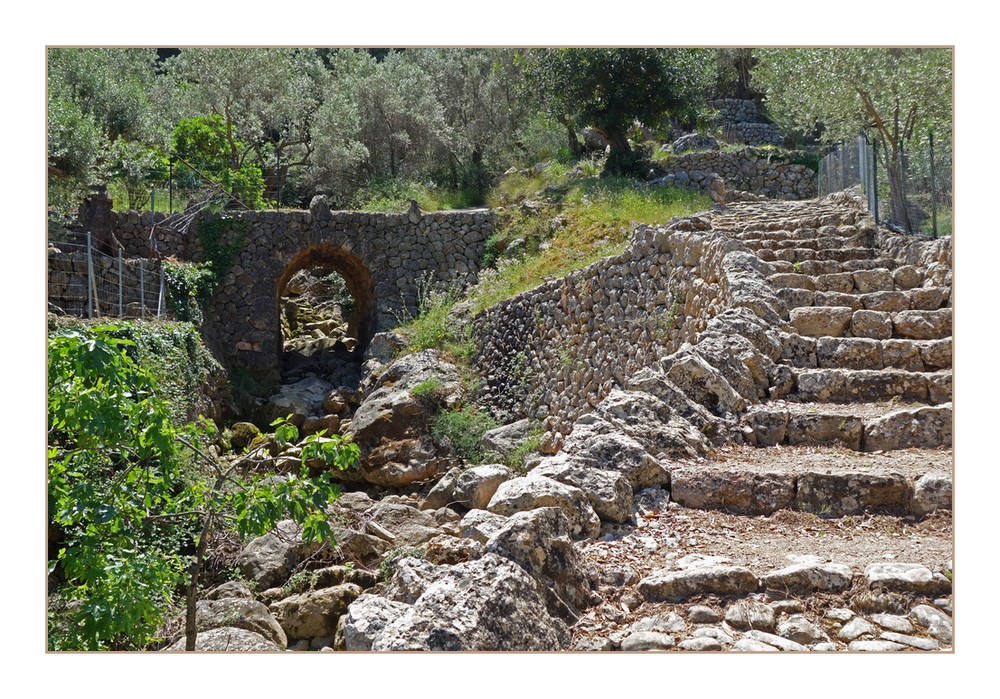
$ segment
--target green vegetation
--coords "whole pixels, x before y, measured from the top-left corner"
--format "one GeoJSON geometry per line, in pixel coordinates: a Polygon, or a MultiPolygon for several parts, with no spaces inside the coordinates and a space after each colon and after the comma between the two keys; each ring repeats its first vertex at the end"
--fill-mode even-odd
{"type": "MultiPolygon", "coordinates": [[[[289,517],[302,525],[305,539],[322,540],[332,538],[324,507],[339,494],[327,470],[313,477],[304,461],[316,458],[333,468],[348,469],[358,462],[358,447],[342,440],[306,439],[301,473],[267,481],[263,474],[240,475],[240,462],[220,463],[207,446],[219,436],[205,421],[176,427],[153,374],[129,356],[138,344],[123,337],[119,326],[97,327],[53,333],[49,341],[48,364],[49,393],[48,508],[50,516],[50,542],[55,545],[50,562],[49,647],[54,650],[142,649],[155,640],[155,632],[165,615],[177,609],[179,587],[186,586],[187,648],[193,649],[196,636],[194,613],[199,578],[211,536],[229,526],[243,538],[266,533],[278,520],[289,517]]],[[[298,437],[286,430],[283,437],[298,437]]]]}
{"type": "Polygon", "coordinates": [[[468,464],[482,464],[483,454],[481,442],[485,432],[498,426],[496,422],[489,414],[475,406],[466,406],[438,413],[431,421],[431,433],[439,441],[447,441],[461,458],[468,464]]]}
{"type": "Polygon", "coordinates": [[[204,317],[204,307],[233,263],[242,246],[247,224],[235,219],[220,216],[203,219],[197,229],[203,249],[205,263],[195,263],[165,260],[162,265],[167,295],[167,302],[172,312],[181,320],[200,325],[204,317]]]}
{"type": "Polygon", "coordinates": [[[558,278],[607,256],[621,253],[627,245],[634,226],[641,223],[652,224],[664,223],[674,217],[686,215],[711,208],[709,197],[686,190],[671,188],[639,188],[636,182],[621,178],[573,180],[564,186],[565,192],[557,200],[563,208],[556,207],[564,218],[564,224],[551,232],[548,217],[528,214],[520,211],[503,212],[498,223],[498,235],[507,240],[522,238],[526,241],[527,254],[524,258],[501,266],[495,272],[482,274],[480,284],[472,296],[477,312],[550,279],[558,278]]]}
{"type": "Polygon", "coordinates": [[[400,213],[408,210],[410,201],[415,199],[422,210],[431,212],[440,210],[466,208],[483,205],[482,194],[472,188],[456,190],[411,181],[389,180],[380,179],[371,181],[354,195],[350,208],[361,211],[389,213],[400,213]]]}

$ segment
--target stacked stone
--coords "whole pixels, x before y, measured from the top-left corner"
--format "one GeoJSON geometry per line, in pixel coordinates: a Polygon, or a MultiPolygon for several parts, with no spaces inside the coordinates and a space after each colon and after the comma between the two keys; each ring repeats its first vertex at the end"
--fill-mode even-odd
{"type": "Polygon", "coordinates": [[[666,165],[668,172],[659,182],[665,185],[686,186],[701,190],[712,190],[711,183],[716,175],[725,181],[727,189],[736,189],[783,200],[799,200],[816,196],[817,189],[816,172],[803,165],[784,162],[772,162],[775,153],[749,147],[736,152],[713,151],[684,154],[671,159],[666,165]]]}
{"type": "Polygon", "coordinates": [[[720,112],[716,122],[722,127],[724,141],[731,143],[740,143],[754,146],[765,145],[774,145],[779,146],[783,141],[783,134],[775,125],[765,122],[759,113],[756,104],[751,100],[727,99],[722,99],[709,102],[710,106],[720,112]]]}
{"type": "Polygon", "coordinates": [[[189,256],[188,238],[176,216],[169,217],[161,212],[142,212],[130,211],[123,213],[112,213],[112,232],[123,247],[126,257],[158,257],[163,258],[173,256],[184,260],[189,256]]]}
{"type": "Polygon", "coordinates": [[[565,434],[571,429],[573,420],[642,368],[671,353],[685,342],[692,342],[739,292],[728,281],[734,243],[719,235],[692,230],[639,227],[627,251],[519,295],[488,309],[477,320],[477,363],[486,379],[484,401],[503,418],[550,417],[549,425],[565,434]]]}
{"type": "MultiPolygon", "coordinates": [[[[145,259],[122,259],[120,279],[118,259],[95,253],[91,263],[94,275],[92,290],[97,289],[100,293],[95,313],[107,316],[115,316],[138,317],[142,314],[140,290],[145,291],[146,313],[156,314],[158,300],[160,271],[159,261],[145,259]],[[118,295],[119,284],[122,290],[120,309],[118,295]]],[[[48,299],[51,310],[69,315],[84,316],[88,310],[88,260],[86,251],[63,252],[50,246],[48,257],[48,299]]]]}

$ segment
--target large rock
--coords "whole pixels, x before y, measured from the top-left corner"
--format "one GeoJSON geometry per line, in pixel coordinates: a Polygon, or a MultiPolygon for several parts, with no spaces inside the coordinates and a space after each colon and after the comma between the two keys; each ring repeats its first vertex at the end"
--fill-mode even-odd
{"type": "Polygon", "coordinates": [[[510,454],[530,438],[535,425],[528,419],[523,419],[518,421],[492,429],[484,433],[482,440],[483,453],[493,453],[503,456],[510,454]]]}
{"type": "Polygon", "coordinates": [[[370,651],[373,639],[387,626],[406,611],[410,605],[369,594],[364,594],[351,603],[344,618],[343,633],[345,651],[370,651]]]}
{"type": "Polygon", "coordinates": [[[480,559],[448,568],[439,580],[431,584],[413,604],[373,637],[371,650],[554,651],[568,649],[570,636],[567,626],[560,620],[549,616],[537,583],[518,565],[492,553],[488,553],[480,559]]]}
{"type": "Polygon", "coordinates": [[[306,543],[301,536],[301,527],[292,520],[283,520],[270,532],[251,541],[245,548],[238,560],[238,565],[244,578],[256,583],[257,589],[263,590],[281,585],[287,580],[293,567],[317,550],[319,545],[306,543]]]}
{"type": "Polygon", "coordinates": [[[871,510],[885,510],[904,513],[909,507],[911,486],[903,476],[898,474],[881,475],[862,473],[822,473],[809,471],[799,475],[795,503],[796,509],[824,516],[845,516],[871,510]]]}
{"type": "Polygon", "coordinates": [[[516,563],[537,581],[544,595],[549,613],[571,623],[579,617],[581,610],[590,605],[590,579],[584,567],[584,563],[568,537],[569,523],[559,507],[548,507],[512,515],[502,529],[493,535],[487,543],[486,550],[516,563]]]}
{"type": "Polygon", "coordinates": [[[600,519],[592,507],[586,495],[579,489],[542,476],[516,478],[505,482],[500,485],[490,502],[487,509],[495,514],[510,516],[516,513],[546,507],[559,507],[567,517],[570,535],[574,539],[596,538],[600,530],[600,519]]]}
{"type": "Polygon", "coordinates": [[[349,583],[332,587],[310,591],[288,597],[271,605],[271,609],[281,627],[289,639],[307,639],[327,637],[333,637],[336,633],[339,617],[347,611],[348,607],[362,592],[360,586],[349,583]]]}
{"type": "Polygon", "coordinates": [[[790,310],[790,320],[797,333],[804,336],[817,337],[827,336],[840,337],[850,325],[854,311],[848,307],[803,307],[790,310]]]}
{"type": "Polygon", "coordinates": [[[331,384],[315,377],[308,377],[294,384],[283,385],[278,393],[269,397],[270,410],[273,419],[292,416],[292,421],[301,424],[307,416],[324,414],[323,404],[325,397],[335,387],[331,384]]]}
{"type": "Polygon", "coordinates": [[[453,501],[458,504],[471,509],[485,509],[500,485],[514,477],[514,473],[508,467],[497,464],[487,464],[470,468],[460,473],[456,479],[453,494],[453,501]]]}
{"type": "Polygon", "coordinates": [[[689,344],[662,361],[667,377],[690,397],[717,415],[742,412],[750,403],[735,390],[722,373],[703,358],[689,344]]]}
{"type": "Polygon", "coordinates": [[[705,565],[678,571],[661,569],[642,579],[637,586],[638,592],[649,602],[670,601],[698,595],[744,595],[757,590],[759,581],[748,568],[723,565],[705,565]]]}
{"type": "Polygon", "coordinates": [[[598,468],[595,461],[562,454],[545,458],[530,472],[529,477],[546,477],[580,489],[584,492],[596,512],[601,519],[618,523],[626,522],[631,513],[633,488],[622,473],[598,468]]]}
{"type": "Polygon", "coordinates": [[[196,607],[197,629],[199,634],[205,631],[230,627],[242,629],[258,634],[282,649],[287,648],[287,637],[281,626],[265,605],[253,599],[225,598],[216,600],[199,600],[196,607]]]}
{"type": "Polygon", "coordinates": [[[925,474],[918,479],[914,486],[910,510],[916,516],[921,517],[937,509],[952,509],[952,480],[949,475],[941,474],[925,474]]]}
{"type": "MultiPolygon", "coordinates": [[[[197,635],[195,647],[197,652],[277,652],[285,649],[281,646],[259,634],[242,628],[232,627],[222,627],[208,630],[197,635]]],[[[182,637],[164,650],[168,652],[175,652],[184,651],[186,646],[186,639],[182,637]]]]}
{"type": "Polygon", "coordinates": [[[952,407],[949,403],[941,406],[926,406],[914,409],[901,409],[866,422],[864,433],[864,451],[872,451],[924,447],[935,448],[952,446],[952,407]]]}
{"type": "Polygon", "coordinates": [[[633,487],[637,489],[654,485],[661,485],[669,482],[669,474],[646,450],[638,441],[617,431],[613,424],[588,413],[578,419],[563,445],[563,453],[591,460],[601,469],[615,471],[625,476],[633,487]]]}
{"type": "Polygon", "coordinates": [[[462,537],[467,538],[485,544],[489,538],[503,527],[508,518],[483,509],[472,509],[461,520],[458,525],[462,537]]]}
{"type": "Polygon", "coordinates": [[[884,589],[895,592],[904,592],[917,593],[929,595],[950,594],[952,590],[952,582],[942,574],[933,572],[921,564],[899,563],[873,563],[866,567],[864,573],[871,588],[884,589]]]}
{"type": "Polygon", "coordinates": [[[719,470],[695,467],[674,469],[671,473],[671,498],[682,506],[699,509],[723,509],[736,513],[750,515],[767,515],[782,509],[791,508],[795,492],[795,475],[784,473],[759,473],[748,471],[719,470]]]}
{"type": "Polygon", "coordinates": [[[425,350],[401,358],[388,365],[375,383],[374,389],[359,405],[350,423],[349,433],[362,450],[363,458],[361,473],[369,482],[385,487],[401,487],[434,475],[438,469],[435,450],[428,431],[428,421],[435,408],[428,402],[413,394],[415,387],[433,385],[435,392],[446,406],[454,403],[461,391],[460,379],[456,366],[445,361],[437,350],[425,350]]]}
{"type": "MultiPolygon", "coordinates": [[[[710,449],[704,435],[687,420],[678,415],[669,405],[655,396],[641,391],[625,391],[614,389],[595,406],[593,415],[611,425],[615,430],[636,440],[646,451],[655,456],[690,457],[704,456],[710,449]]],[[[643,486],[653,484],[643,482],[643,486]]],[[[578,423],[585,419],[579,418],[578,423]]]]}
{"type": "Polygon", "coordinates": [[[761,579],[768,589],[780,591],[795,595],[806,595],[818,592],[840,592],[850,589],[853,578],[853,571],[848,565],[833,563],[813,563],[803,562],[767,574],[761,579]]]}
{"type": "Polygon", "coordinates": [[[914,310],[897,313],[892,317],[894,333],[899,337],[917,340],[930,340],[943,338],[952,334],[952,309],[946,308],[938,310],[922,311],[914,310]]]}
{"type": "Polygon", "coordinates": [[[395,546],[417,546],[430,540],[442,532],[435,519],[431,513],[398,503],[380,502],[367,513],[375,523],[392,534],[393,539],[391,543],[395,546]]]}

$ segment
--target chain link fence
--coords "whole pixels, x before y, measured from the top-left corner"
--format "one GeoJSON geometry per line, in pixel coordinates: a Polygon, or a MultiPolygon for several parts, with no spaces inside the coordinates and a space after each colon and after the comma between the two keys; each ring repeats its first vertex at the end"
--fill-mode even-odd
{"type": "Polygon", "coordinates": [[[118,256],[111,256],[94,249],[89,232],[84,243],[65,241],[50,244],[48,250],[48,308],[50,312],[88,318],[105,317],[147,319],[159,319],[165,315],[164,279],[160,260],[143,258],[126,258],[119,249],[118,256]]]}
{"type": "Polygon", "coordinates": [[[896,152],[888,152],[863,134],[851,143],[843,143],[819,162],[818,192],[821,197],[859,184],[868,200],[869,209],[878,223],[909,234],[924,234],[936,237],[952,234],[952,152],[950,140],[942,143],[935,139],[931,132],[919,137],[915,137],[896,152]]]}

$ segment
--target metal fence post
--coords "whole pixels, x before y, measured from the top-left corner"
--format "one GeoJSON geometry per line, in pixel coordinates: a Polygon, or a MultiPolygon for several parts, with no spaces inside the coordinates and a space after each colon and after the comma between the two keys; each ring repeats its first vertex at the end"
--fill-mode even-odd
{"type": "Polygon", "coordinates": [[[87,243],[87,314],[88,318],[93,318],[93,298],[92,294],[93,284],[93,272],[91,231],[88,231],[86,235],[87,243]]]}
{"type": "Polygon", "coordinates": [[[145,301],[144,287],[145,267],[145,262],[141,258],[139,262],[140,274],[140,319],[144,319],[145,301]]]}
{"type": "Polygon", "coordinates": [[[173,212],[172,200],[173,196],[172,168],[173,162],[173,157],[171,154],[168,159],[168,214],[172,214],[173,212]]]}
{"type": "Polygon", "coordinates": [[[118,300],[119,310],[118,317],[123,318],[123,264],[122,249],[120,246],[118,249],[118,300]]]}
{"type": "Polygon", "coordinates": [[[934,143],[932,130],[929,130],[930,169],[931,187],[932,227],[933,238],[936,239],[938,234],[936,206],[935,166],[934,159],[934,143]]]}
{"type": "Polygon", "coordinates": [[[160,281],[159,286],[157,306],[157,313],[156,317],[158,321],[161,317],[163,304],[164,284],[164,276],[161,262],[159,273],[159,277],[160,281]]]}
{"type": "Polygon", "coordinates": [[[872,142],[872,162],[873,166],[872,171],[872,179],[874,195],[874,219],[876,224],[880,224],[879,211],[879,199],[877,174],[878,166],[877,160],[878,150],[878,141],[877,138],[872,142]]]}

